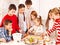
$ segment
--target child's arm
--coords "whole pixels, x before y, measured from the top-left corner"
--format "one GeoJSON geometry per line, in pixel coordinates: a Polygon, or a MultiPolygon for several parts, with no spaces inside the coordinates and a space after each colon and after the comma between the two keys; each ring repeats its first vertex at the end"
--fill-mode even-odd
{"type": "Polygon", "coordinates": [[[7,41],[3,38],[0,38],[0,42],[5,42],[7,41]]]}
{"type": "Polygon", "coordinates": [[[28,31],[28,33],[31,33],[33,31],[34,27],[31,27],[28,31]]]}
{"type": "Polygon", "coordinates": [[[53,29],[51,29],[47,31],[48,35],[49,35],[54,31],[55,31],[58,25],[58,24],[59,23],[55,22],[52,28],[53,29]]]}

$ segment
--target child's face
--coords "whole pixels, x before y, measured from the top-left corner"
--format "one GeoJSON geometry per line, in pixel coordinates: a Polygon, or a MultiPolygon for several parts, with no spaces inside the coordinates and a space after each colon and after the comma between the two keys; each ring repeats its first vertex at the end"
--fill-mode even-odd
{"type": "Polygon", "coordinates": [[[55,20],[59,18],[60,18],[59,14],[55,15],[57,14],[52,13],[53,19],[55,20]]]}
{"type": "Polygon", "coordinates": [[[8,31],[12,31],[12,23],[7,24],[9,25],[5,25],[5,27],[8,31]]]}
{"type": "Polygon", "coordinates": [[[19,11],[19,13],[24,13],[25,9],[26,8],[20,8],[19,11]]]}
{"type": "Polygon", "coordinates": [[[26,6],[28,10],[31,6],[32,5],[26,5],[26,6]]]}
{"type": "Polygon", "coordinates": [[[35,25],[39,26],[40,24],[40,20],[36,19],[35,20],[35,25]]]}
{"type": "Polygon", "coordinates": [[[49,12],[49,18],[52,19],[52,16],[49,12]]]}
{"type": "Polygon", "coordinates": [[[13,10],[9,10],[9,13],[11,16],[16,13],[14,12],[17,10],[11,9],[13,10]]]}
{"type": "Polygon", "coordinates": [[[33,15],[31,15],[31,19],[34,20],[36,17],[33,15]]]}

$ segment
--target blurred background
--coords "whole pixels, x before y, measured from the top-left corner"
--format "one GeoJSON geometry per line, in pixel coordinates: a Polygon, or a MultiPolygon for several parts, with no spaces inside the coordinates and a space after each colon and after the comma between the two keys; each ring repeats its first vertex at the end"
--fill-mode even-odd
{"type": "MultiPolygon", "coordinates": [[[[52,8],[56,7],[60,7],[60,0],[32,0],[33,5],[31,6],[37,11],[38,15],[41,15],[43,20],[46,20],[48,13],[48,11],[52,8]]],[[[11,4],[15,4],[17,8],[18,6],[18,5],[22,3],[25,4],[25,0],[0,0],[0,23],[2,19],[7,13],[8,11],[8,6],[11,4]]],[[[17,15],[17,10],[16,13],[17,15]]]]}

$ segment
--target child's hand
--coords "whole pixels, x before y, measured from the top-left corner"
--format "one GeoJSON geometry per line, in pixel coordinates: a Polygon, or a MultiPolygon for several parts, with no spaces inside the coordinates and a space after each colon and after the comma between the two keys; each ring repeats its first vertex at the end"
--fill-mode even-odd
{"type": "Polygon", "coordinates": [[[46,36],[50,36],[47,30],[44,35],[46,36]]]}
{"type": "Polygon", "coordinates": [[[7,41],[3,38],[1,38],[0,40],[1,42],[5,42],[7,41]]]}
{"type": "Polygon", "coordinates": [[[31,33],[31,30],[28,30],[28,33],[31,33]]]}
{"type": "Polygon", "coordinates": [[[33,30],[32,33],[35,34],[36,34],[36,31],[33,30]]]}

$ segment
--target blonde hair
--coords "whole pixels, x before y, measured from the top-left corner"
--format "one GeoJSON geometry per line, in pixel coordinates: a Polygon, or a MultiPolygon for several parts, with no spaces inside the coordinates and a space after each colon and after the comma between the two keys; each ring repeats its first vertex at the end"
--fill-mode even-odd
{"type": "Polygon", "coordinates": [[[54,13],[55,15],[59,14],[59,9],[57,8],[53,8],[51,11],[51,13],[54,13]]]}
{"type": "Polygon", "coordinates": [[[54,13],[55,15],[59,14],[59,9],[58,8],[54,8],[50,10],[49,9],[48,16],[48,17],[45,25],[47,30],[49,29],[49,19],[50,21],[49,14],[50,14],[54,13]]]}

